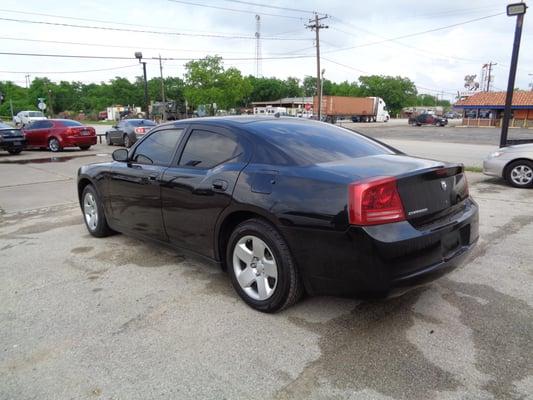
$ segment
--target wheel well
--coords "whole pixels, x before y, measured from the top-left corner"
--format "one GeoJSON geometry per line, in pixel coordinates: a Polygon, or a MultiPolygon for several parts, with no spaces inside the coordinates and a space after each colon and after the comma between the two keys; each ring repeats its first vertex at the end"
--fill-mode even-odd
{"type": "Polygon", "coordinates": [[[223,270],[226,270],[226,250],[229,239],[232,233],[236,226],[245,221],[251,219],[262,219],[270,223],[267,219],[259,214],[249,211],[238,211],[228,215],[223,221],[219,230],[218,239],[218,254],[221,264],[223,270]]]}
{"type": "Polygon", "coordinates": [[[512,164],[518,161],[527,161],[531,163],[533,163],[533,160],[523,157],[524,158],[520,158],[514,159],[508,162],[505,166],[503,170],[503,177],[505,178],[507,174],[508,170],[508,169],[510,166],[512,164]]]}
{"type": "Polygon", "coordinates": [[[82,178],[78,183],[78,196],[80,204],[81,204],[81,198],[84,188],[87,186],[92,183],[91,182],[90,180],[86,178],[82,178]]]}

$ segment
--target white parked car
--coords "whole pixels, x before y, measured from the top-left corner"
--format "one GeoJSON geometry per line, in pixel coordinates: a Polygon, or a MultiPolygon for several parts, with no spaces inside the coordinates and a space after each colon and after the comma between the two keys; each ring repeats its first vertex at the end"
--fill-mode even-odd
{"type": "Polygon", "coordinates": [[[23,127],[28,125],[35,121],[47,119],[41,111],[21,111],[14,117],[13,118],[13,123],[18,127],[23,127]]]}
{"type": "Polygon", "coordinates": [[[509,146],[501,148],[489,155],[483,162],[483,173],[487,175],[502,177],[512,186],[520,188],[528,188],[533,187],[533,143],[509,146]]]}

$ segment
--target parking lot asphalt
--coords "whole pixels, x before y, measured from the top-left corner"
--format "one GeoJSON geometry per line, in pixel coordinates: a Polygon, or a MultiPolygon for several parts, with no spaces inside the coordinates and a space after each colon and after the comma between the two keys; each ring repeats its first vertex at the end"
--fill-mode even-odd
{"type": "MultiPolygon", "coordinates": [[[[533,191],[509,188],[500,180],[468,172],[471,193],[480,206],[480,241],[466,265],[434,283],[391,300],[368,302],[328,297],[306,298],[292,308],[275,315],[260,314],[246,306],[233,291],[228,277],[214,266],[171,249],[119,235],[99,240],[87,234],[75,196],[75,171],[80,164],[107,159],[112,148],[99,144],[88,157],[76,157],[84,152],[69,152],[67,161],[11,162],[12,157],[0,159],[0,305],[0,399],[145,399],[149,398],[260,399],[326,398],[363,399],[529,399],[533,390],[533,308],[531,240],[533,236],[533,191]]],[[[51,153],[36,152],[32,159],[48,159],[51,153]]]]}

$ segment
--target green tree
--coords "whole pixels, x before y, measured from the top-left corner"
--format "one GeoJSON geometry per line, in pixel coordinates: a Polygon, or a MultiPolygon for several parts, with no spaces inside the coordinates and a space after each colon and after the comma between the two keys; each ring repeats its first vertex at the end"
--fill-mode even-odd
{"type": "Polygon", "coordinates": [[[371,76],[363,76],[359,77],[360,87],[362,96],[375,96],[383,98],[388,108],[392,115],[399,113],[403,107],[414,104],[416,102],[417,90],[415,85],[409,78],[373,75],[371,76]]]}

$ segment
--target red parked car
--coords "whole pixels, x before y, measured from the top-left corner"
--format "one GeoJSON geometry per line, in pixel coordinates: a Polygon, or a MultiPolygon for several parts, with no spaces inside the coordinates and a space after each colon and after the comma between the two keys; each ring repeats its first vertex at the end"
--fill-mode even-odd
{"type": "Polygon", "coordinates": [[[94,128],[83,125],[77,121],[65,119],[46,119],[33,122],[32,124],[23,129],[25,135],[27,140],[27,148],[47,148],[54,152],[60,151],[66,147],[78,147],[83,150],[86,150],[97,143],[96,132],[94,128]]]}

